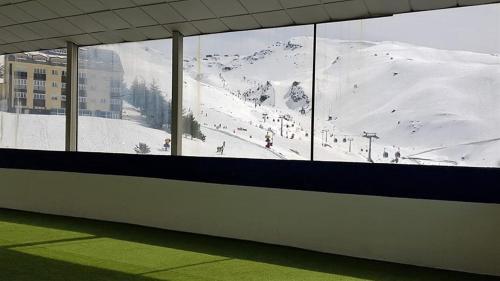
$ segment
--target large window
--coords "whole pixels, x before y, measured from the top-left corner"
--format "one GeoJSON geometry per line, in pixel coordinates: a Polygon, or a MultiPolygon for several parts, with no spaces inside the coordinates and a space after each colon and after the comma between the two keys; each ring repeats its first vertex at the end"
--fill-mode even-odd
{"type": "Polygon", "coordinates": [[[282,28],[201,36],[185,38],[184,47],[184,99],[183,126],[184,130],[183,147],[183,155],[276,159],[310,159],[311,101],[312,94],[313,26],[301,26],[302,27],[282,28]]]}
{"type": "MultiPolygon", "coordinates": [[[[314,38],[314,26],[310,25],[185,37],[183,55],[183,107],[180,125],[182,129],[182,155],[194,156],[333,161],[402,164],[487,167],[500,167],[500,4],[494,4],[405,14],[379,18],[318,24],[314,38]],[[315,91],[312,87],[315,72],[315,91]]],[[[171,40],[150,41],[79,48],[77,84],[78,94],[78,151],[171,155],[172,45],[171,40]]],[[[64,150],[67,96],[66,50],[54,50],[6,55],[1,59],[0,118],[0,147],[52,150],[64,150]]]]}
{"type": "Polygon", "coordinates": [[[171,40],[160,40],[154,41],[85,47],[79,49],[78,91],[79,99],[78,143],[78,151],[120,153],[159,154],[170,154],[171,82],[171,40]]]}
{"type": "Polygon", "coordinates": [[[61,76],[53,75],[47,75],[47,73],[60,72],[66,69],[66,55],[65,50],[52,50],[46,51],[12,54],[0,57],[0,148],[10,148],[44,150],[52,150],[56,151],[65,149],[65,107],[59,100],[65,93],[60,87],[46,87],[46,85],[61,81],[61,76]]]}
{"type": "Polygon", "coordinates": [[[492,5],[399,15],[391,17],[318,25],[316,102],[315,139],[315,159],[320,160],[435,165],[499,167],[500,163],[500,38],[498,21],[500,13],[499,5],[492,5]]]}

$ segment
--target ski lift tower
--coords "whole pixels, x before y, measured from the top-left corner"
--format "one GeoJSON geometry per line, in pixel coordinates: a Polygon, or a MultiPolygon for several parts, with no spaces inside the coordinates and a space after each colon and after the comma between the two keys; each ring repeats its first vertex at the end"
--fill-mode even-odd
{"type": "Polygon", "coordinates": [[[327,129],[323,129],[322,132],[322,146],[326,146],[328,142],[328,136],[329,130],[327,129]]]}
{"type": "Polygon", "coordinates": [[[375,139],[379,139],[379,138],[376,133],[373,133],[363,132],[363,137],[368,138],[369,140],[369,145],[368,156],[367,160],[371,163],[373,163],[373,161],[371,157],[372,144],[372,140],[375,139]]]}
{"type": "Polygon", "coordinates": [[[349,139],[348,137],[349,145],[349,153],[351,153],[352,141],[354,140],[351,136],[349,139]]]}
{"type": "Polygon", "coordinates": [[[280,134],[282,138],[283,136],[283,119],[286,117],[283,115],[281,115],[278,117],[281,121],[281,125],[280,134]]]}

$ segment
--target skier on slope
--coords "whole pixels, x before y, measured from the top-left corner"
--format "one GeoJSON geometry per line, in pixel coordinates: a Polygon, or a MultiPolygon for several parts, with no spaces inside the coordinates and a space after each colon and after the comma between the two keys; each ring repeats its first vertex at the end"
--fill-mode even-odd
{"type": "Polygon", "coordinates": [[[272,138],[269,132],[267,132],[265,138],[266,145],[265,146],[266,148],[270,148],[272,145],[272,138]]]}

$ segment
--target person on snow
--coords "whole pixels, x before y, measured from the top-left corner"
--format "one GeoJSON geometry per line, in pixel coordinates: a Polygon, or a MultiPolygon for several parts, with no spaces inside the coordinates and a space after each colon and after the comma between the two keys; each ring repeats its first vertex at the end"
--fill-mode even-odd
{"type": "Polygon", "coordinates": [[[171,140],[167,138],[166,140],[165,138],[165,142],[163,146],[165,151],[168,151],[170,148],[170,144],[171,140]]]}
{"type": "Polygon", "coordinates": [[[265,137],[266,146],[264,147],[269,148],[272,146],[272,139],[270,134],[269,133],[268,131],[265,137]]]}

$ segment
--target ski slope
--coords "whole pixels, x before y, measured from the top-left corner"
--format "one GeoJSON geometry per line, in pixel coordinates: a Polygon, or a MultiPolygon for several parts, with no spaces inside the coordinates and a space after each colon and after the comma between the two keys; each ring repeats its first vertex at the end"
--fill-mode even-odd
{"type": "Polygon", "coordinates": [[[375,162],[383,162],[389,160],[380,158],[384,149],[391,154],[398,150],[402,153],[404,163],[443,165],[488,166],[498,166],[500,159],[500,143],[494,139],[500,137],[500,115],[497,109],[500,105],[500,57],[495,54],[480,54],[468,52],[440,50],[392,42],[353,42],[324,40],[319,43],[319,48],[334,45],[341,46],[335,54],[335,60],[318,71],[318,84],[317,99],[323,101],[318,104],[317,110],[321,126],[328,128],[335,134],[342,134],[358,136],[364,131],[377,133],[380,138],[374,146],[375,162]],[[331,115],[333,121],[325,122],[331,115]]]}
{"type": "MultiPolygon", "coordinates": [[[[500,104],[500,59],[498,55],[434,49],[396,42],[346,41],[318,38],[315,146],[315,159],[333,161],[347,161],[366,162],[368,157],[368,139],[363,137],[364,132],[376,133],[378,137],[372,145],[372,158],[374,162],[395,163],[396,153],[401,154],[396,163],[417,164],[478,166],[498,166],[500,159],[500,143],[497,139],[500,135],[500,115],[496,110],[500,104]]],[[[237,134],[242,134],[232,128],[245,127],[245,137],[253,136],[251,141],[264,145],[263,138],[266,131],[274,132],[274,149],[288,159],[308,159],[310,143],[310,106],[301,99],[299,107],[290,102],[290,92],[294,84],[299,84],[309,100],[311,91],[312,39],[307,37],[298,37],[286,42],[278,42],[264,49],[248,55],[233,55],[215,54],[200,58],[191,58],[186,61],[185,103],[206,125],[221,124],[237,134]],[[282,138],[278,118],[287,114],[294,128],[286,128],[282,138]],[[264,95],[270,96],[262,102],[257,98],[264,95]],[[270,83],[272,91],[263,91],[270,83]],[[291,133],[298,137],[290,140],[291,133]],[[298,112],[305,108],[305,114],[298,112]],[[271,119],[263,119],[264,114],[271,119]]]]}
{"type": "MultiPolygon", "coordinates": [[[[135,154],[134,147],[140,143],[146,143],[151,150],[150,154],[163,155],[170,155],[170,151],[164,151],[163,146],[164,139],[170,138],[170,134],[162,130],[152,129],[145,126],[142,117],[126,120],[119,120],[79,116],[79,151],[135,154]]],[[[41,150],[63,151],[65,147],[65,116],[59,116],[19,114],[0,112],[0,147],[41,150]]],[[[203,142],[185,135],[183,141],[184,149],[192,151],[201,150],[205,156],[219,156],[232,157],[278,159],[282,158],[279,154],[235,136],[207,128],[207,141],[203,142]],[[216,152],[216,147],[220,145],[219,138],[226,141],[232,145],[226,148],[222,155],[216,152]]],[[[130,108],[125,110],[131,111],[130,108]]]]}

